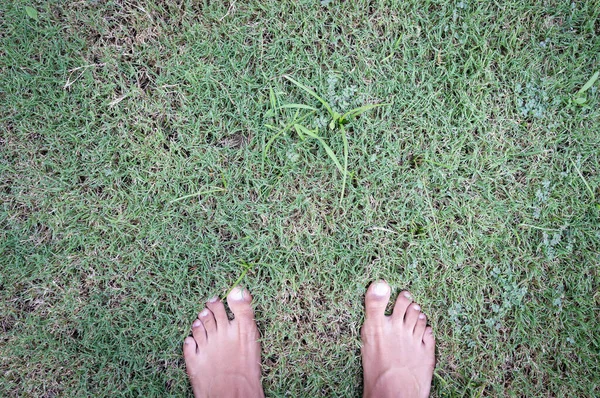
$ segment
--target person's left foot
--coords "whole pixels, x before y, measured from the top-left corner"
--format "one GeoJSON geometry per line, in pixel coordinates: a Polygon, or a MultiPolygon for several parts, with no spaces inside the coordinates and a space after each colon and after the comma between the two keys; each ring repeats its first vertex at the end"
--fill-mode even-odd
{"type": "Polygon", "coordinates": [[[220,299],[216,297],[209,301],[192,325],[192,336],[185,338],[183,349],[187,370],[195,397],[264,397],[261,381],[260,352],[259,334],[250,303],[252,299],[248,291],[240,288],[234,288],[227,298],[227,302],[235,317],[231,322],[228,318],[224,306],[220,299]]]}

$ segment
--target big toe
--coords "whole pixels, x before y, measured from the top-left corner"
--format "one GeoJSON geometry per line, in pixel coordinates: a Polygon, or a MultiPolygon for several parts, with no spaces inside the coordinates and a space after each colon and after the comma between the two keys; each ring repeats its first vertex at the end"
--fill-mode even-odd
{"type": "Polygon", "coordinates": [[[247,289],[236,287],[227,295],[227,302],[229,307],[233,313],[236,321],[242,325],[254,325],[254,312],[251,305],[252,297],[247,289]]]}
{"type": "Polygon", "coordinates": [[[365,315],[367,320],[374,320],[383,319],[385,315],[385,310],[390,297],[391,287],[384,281],[380,280],[371,284],[368,289],[365,298],[365,315]]]}

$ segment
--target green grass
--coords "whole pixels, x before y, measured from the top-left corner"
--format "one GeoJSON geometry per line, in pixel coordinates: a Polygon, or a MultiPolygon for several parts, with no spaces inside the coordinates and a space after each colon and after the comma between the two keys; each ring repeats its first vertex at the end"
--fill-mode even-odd
{"type": "MultiPolygon", "coordinates": [[[[263,382],[268,396],[360,396],[359,329],[363,319],[362,298],[369,281],[385,277],[397,290],[408,287],[428,314],[438,342],[433,396],[600,396],[599,276],[600,250],[600,114],[598,83],[578,93],[600,68],[600,8],[597,1],[561,2],[337,1],[323,8],[318,1],[45,2],[18,0],[0,3],[0,396],[181,396],[189,393],[180,346],[205,298],[225,292],[250,264],[242,283],[252,291],[263,341],[263,382]],[[262,157],[273,131],[268,128],[271,90],[285,103],[320,104],[283,77],[292,76],[329,101],[329,75],[338,75],[337,93],[356,85],[351,107],[383,102],[392,104],[369,111],[348,126],[348,179],[341,203],[342,176],[317,140],[299,140],[294,130],[281,135],[262,157]]],[[[334,153],[343,154],[343,142],[327,137],[334,153]]]]}

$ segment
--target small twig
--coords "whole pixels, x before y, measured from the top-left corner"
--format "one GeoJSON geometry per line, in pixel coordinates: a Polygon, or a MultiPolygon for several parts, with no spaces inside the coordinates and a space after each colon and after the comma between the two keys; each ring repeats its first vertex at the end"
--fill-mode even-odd
{"type": "Polygon", "coordinates": [[[109,103],[109,107],[111,108],[119,103],[129,96],[130,95],[129,93],[117,98],[109,103]]]}
{"type": "Polygon", "coordinates": [[[391,233],[396,234],[398,234],[399,233],[393,230],[381,227],[370,227],[369,230],[377,230],[391,233]]]}
{"type": "Polygon", "coordinates": [[[101,66],[105,66],[105,63],[96,63],[98,64],[93,64],[81,66],[80,67],[74,68],[68,71],[69,72],[69,76],[65,85],[62,89],[66,89],[76,82],[83,74],[88,68],[93,67],[101,66]],[[74,72],[79,70],[82,70],[80,74],[74,80],[70,80],[73,73],[74,72]]]}
{"type": "Polygon", "coordinates": [[[188,198],[215,192],[223,192],[227,190],[223,188],[215,188],[208,190],[204,191],[200,191],[196,193],[187,195],[184,196],[173,200],[169,202],[171,204],[188,198]]]}
{"type": "Polygon", "coordinates": [[[586,181],[581,172],[573,160],[571,160],[571,161],[577,172],[580,177],[587,188],[593,200],[595,199],[595,195],[594,195],[593,191],[586,181]]]}
{"type": "Polygon", "coordinates": [[[230,14],[231,11],[235,9],[235,5],[236,1],[235,0],[231,2],[229,8],[227,12],[224,16],[219,19],[219,21],[221,21],[230,14]]]}

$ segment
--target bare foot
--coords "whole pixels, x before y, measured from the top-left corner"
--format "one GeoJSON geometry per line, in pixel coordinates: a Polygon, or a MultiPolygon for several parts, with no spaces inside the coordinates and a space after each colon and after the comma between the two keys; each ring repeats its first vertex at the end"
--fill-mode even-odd
{"type": "Polygon", "coordinates": [[[249,292],[240,288],[234,288],[227,298],[227,303],[235,316],[235,320],[229,321],[223,304],[219,298],[215,297],[207,302],[207,307],[200,312],[197,319],[192,323],[192,331],[193,337],[187,337],[184,342],[183,350],[187,370],[195,397],[264,397],[261,381],[260,352],[259,334],[250,303],[252,299],[249,292]]]}
{"type": "Polygon", "coordinates": [[[405,291],[401,292],[397,299],[391,316],[385,316],[385,309],[390,297],[390,287],[385,281],[378,281],[370,285],[365,298],[366,315],[364,324],[361,330],[362,348],[362,360],[364,376],[364,397],[428,397],[435,365],[435,342],[431,327],[427,327],[426,316],[420,312],[420,307],[412,302],[410,294],[405,291]]]}

